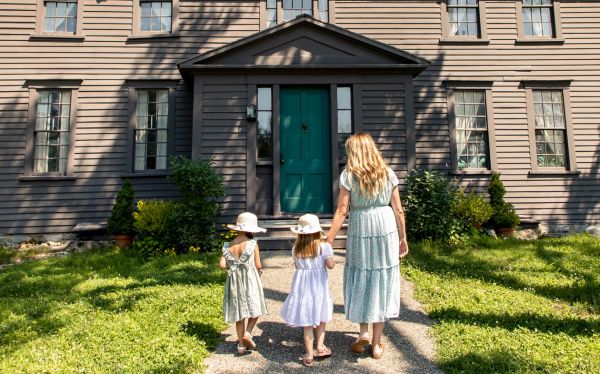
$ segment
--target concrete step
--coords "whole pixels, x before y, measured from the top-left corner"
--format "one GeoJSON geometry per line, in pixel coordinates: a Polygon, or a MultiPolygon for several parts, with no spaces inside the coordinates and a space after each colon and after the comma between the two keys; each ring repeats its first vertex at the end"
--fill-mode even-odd
{"type": "MultiPolygon", "coordinates": [[[[257,241],[259,246],[261,250],[291,250],[296,237],[273,236],[275,237],[257,237],[257,241]]],[[[338,235],[332,246],[336,249],[345,249],[346,235],[338,235]]]]}
{"type": "MultiPolygon", "coordinates": [[[[261,219],[259,216],[259,226],[267,229],[267,232],[257,235],[257,240],[261,249],[291,249],[292,246],[297,236],[290,229],[291,227],[296,225],[298,221],[296,217],[284,217],[280,218],[264,217],[261,219]]],[[[334,242],[334,248],[345,248],[347,226],[345,223],[338,233],[337,238],[334,242]]],[[[331,218],[320,218],[320,223],[322,228],[326,232],[330,229],[332,221],[331,218]]]]}

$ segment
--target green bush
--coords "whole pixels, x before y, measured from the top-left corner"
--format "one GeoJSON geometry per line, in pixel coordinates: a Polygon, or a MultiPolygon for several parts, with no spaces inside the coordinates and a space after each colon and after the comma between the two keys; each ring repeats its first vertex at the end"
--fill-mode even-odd
{"type": "Polygon", "coordinates": [[[460,189],[457,185],[440,173],[435,171],[424,171],[412,170],[407,179],[407,189],[404,201],[407,224],[407,233],[410,240],[422,240],[426,239],[437,240],[452,240],[458,237],[460,226],[460,222],[453,213],[454,206],[456,205],[460,189]]]}
{"type": "Polygon", "coordinates": [[[488,223],[495,227],[506,227],[515,228],[520,222],[520,220],[512,205],[504,200],[505,188],[497,173],[493,173],[490,184],[488,188],[488,192],[490,197],[490,204],[493,209],[493,213],[488,223]]]}
{"type": "Polygon", "coordinates": [[[113,207],[107,223],[107,231],[111,234],[134,234],[134,220],[133,216],[134,208],[134,192],[132,184],[129,180],[125,180],[122,185],[117,195],[116,201],[113,207]]]}
{"type": "Polygon", "coordinates": [[[217,174],[210,163],[201,159],[191,160],[181,157],[171,159],[169,180],[173,182],[179,189],[181,194],[181,199],[177,204],[171,220],[168,242],[177,243],[177,247],[185,249],[191,246],[200,248],[204,251],[214,250],[218,243],[216,235],[216,223],[220,210],[218,199],[226,194],[222,178],[217,174]]]}
{"type": "Polygon", "coordinates": [[[463,224],[464,231],[469,231],[473,228],[478,229],[489,220],[493,213],[493,208],[485,199],[482,195],[476,194],[472,191],[467,195],[462,191],[459,194],[457,203],[454,208],[454,213],[463,224]]]}
{"type": "Polygon", "coordinates": [[[134,226],[138,234],[138,238],[151,237],[165,244],[169,236],[170,224],[174,213],[178,205],[173,201],[169,200],[140,200],[137,204],[137,211],[133,213],[134,219],[134,226]]]}

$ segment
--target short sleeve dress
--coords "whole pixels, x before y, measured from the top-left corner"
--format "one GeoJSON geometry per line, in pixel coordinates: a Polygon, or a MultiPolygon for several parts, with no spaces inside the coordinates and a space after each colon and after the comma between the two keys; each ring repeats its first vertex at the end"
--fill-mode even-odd
{"type": "Polygon", "coordinates": [[[224,318],[226,322],[231,323],[247,318],[254,318],[268,313],[264,297],[263,288],[258,272],[254,264],[254,251],[256,247],[256,240],[252,239],[247,242],[246,247],[239,259],[234,256],[230,249],[229,243],[225,243],[222,250],[222,254],[226,259],[228,267],[228,274],[224,290],[223,309],[224,318]]]}
{"type": "Polygon", "coordinates": [[[373,197],[364,196],[359,190],[358,181],[344,169],[340,177],[340,187],[350,191],[350,212],[348,228],[346,260],[344,270],[344,288],[345,314],[347,319],[356,323],[364,323],[383,322],[388,319],[398,317],[400,307],[399,236],[394,213],[390,205],[392,191],[399,183],[398,179],[393,171],[388,168],[389,180],[383,191],[373,197]]]}
{"type": "Polygon", "coordinates": [[[296,268],[291,285],[291,290],[282,307],[280,313],[281,318],[289,325],[299,327],[317,326],[322,322],[326,323],[331,321],[333,313],[333,304],[328,285],[328,275],[325,263],[327,258],[333,256],[333,251],[331,246],[326,243],[322,243],[320,247],[320,254],[312,258],[293,258],[296,268]]]}

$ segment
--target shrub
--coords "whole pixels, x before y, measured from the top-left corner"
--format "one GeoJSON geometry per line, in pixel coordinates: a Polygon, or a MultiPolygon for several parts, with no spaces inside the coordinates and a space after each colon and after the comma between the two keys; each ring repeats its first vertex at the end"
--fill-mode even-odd
{"type": "Polygon", "coordinates": [[[508,227],[513,228],[517,226],[520,222],[519,216],[516,213],[512,205],[504,200],[504,196],[506,192],[498,173],[493,173],[488,190],[490,198],[490,203],[493,209],[493,213],[489,221],[490,224],[495,227],[508,227]]]}
{"type": "Polygon", "coordinates": [[[166,244],[169,236],[170,224],[177,205],[174,201],[168,200],[140,200],[137,204],[137,211],[133,213],[134,219],[134,226],[138,234],[138,238],[152,237],[156,240],[166,244]]]}
{"type": "Polygon", "coordinates": [[[457,203],[454,208],[454,213],[463,224],[464,231],[470,231],[472,227],[478,229],[489,220],[493,213],[493,208],[485,199],[482,195],[471,192],[467,195],[462,191],[459,194],[457,203]]]}
{"type": "Polygon", "coordinates": [[[422,171],[412,170],[407,179],[407,189],[404,201],[407,221],[407,234],[411,240],[436,239],[449,240],[458,237],[460,223],[453,213],[453,209],[457,201],[459,188],[456,184],[437,171],[422,171]]]}
{"type": "Polygon", "coordinates": [[[213,250],[219,244],[216,235],[216,221],[220,211],[218,201],[225,193],[222,177],[217,174],[209,162],[200,159],[196,160],[190,160],[181,156],[171,159],[169,180],[173,182],[179,189],[182,196],[172,216],[170,235],[167,241],[178,244],[178,248],[186,249],[191,246],[200,248],[205,251],[213,250]]]}
{"type": "Polygon", "coordinates": [[[111,234],[134,234],[134,220],[133,216],[134,206],[133,199],[134,201],[134,192],[132,184],[129,180],[125,180],[122,185],[117,195],[116,201],[113,207],[107,223],[107,231],[111,234]]]}

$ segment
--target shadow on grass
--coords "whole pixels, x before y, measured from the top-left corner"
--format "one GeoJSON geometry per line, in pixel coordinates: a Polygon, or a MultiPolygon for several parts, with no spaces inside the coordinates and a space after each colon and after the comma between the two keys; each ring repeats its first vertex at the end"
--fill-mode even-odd
{"type": "Polygon", "coordinates": [[[508,330],[515,330],[523,328],[534,331],[557,334],[561,333],[573,336],[590,336],[600,333],[600,320],[587,320],[575,318],[566,318],[543,316],[532,313],[522,313],[513,315],[505,314],[481,313],[475,313],[465,312],[457,308],[444,308],[432,312],[431,317],[443,322],[456,322],[461,324],[470,325],[502,328],[508,330]]]}
{"type": "MultiPolygon", "coordinates": [[[[447,248],[437,249],[428,248],[424,245],[414,245],[411,256],[409,260],[412,266],[431,273],[438,273],[472,279],[481,280],[499,285],[515,290],[532,290],[536,294],[552,300],[556,299],[568,302],[579,302],[587,305],[591,311],[600,311],[600,279],[594,268],[585,263],[586,259],[582,257],[585,252],[593,254],[586,241],[578,242],[574,252],[570,253],[547,249],[546,246],[559,247],[571,247],[575,244],[567,239],[554,239],[550,242],[541,240],[534,243],[515,240],[497,240],[493,242],[486,239],[475,243],[476,249],[447,248]],[[518,277],[522,273],[532,274],[557,273],[573,280],[570,284],[563,285],[551,284],[531,284],[518,277]],[[490,256],[488,261],[475,258],[474,253],[488,249],[495,250],[501,250],[504,248],[515,256],[499,259],[495,256],[490,256]],[[520,257],[529,254],[530,251],[546,265],[544,269],[520,261],[520,257]],[[566,267],[565,262],[572,262],[571,268],[566,267]]],[[[600,261],[591,257],[586,257],[597,263],[596,268],[600,267],[600,261]]],[[[589,243],[599,245],[590,238],[589,243]]]]}
{"type": "Polygon", "coordinates": [[[200,342],[203,342],[208,350],[213,350],[220,343],[221,339],[221,331],[215,328],[213,325],[205,323],[200,323],[191,321],[187,321],[186,323],[181,326],[181,330],[186,333],[186,334],[195,338],[200,342]]]}
{"type": "Polygon", "coordinates": [[[485,355],[474,353],[467,353],[449,361],[441,362],[442,366],[445,372],[450,373],[480,374],[484,373],[507,374],[531,372],[542,373],[551,373],[553,371],[545,365],[536,362],[530,358],[516,357],[513,352],[501,350],[491,350],[485,355]]]}

